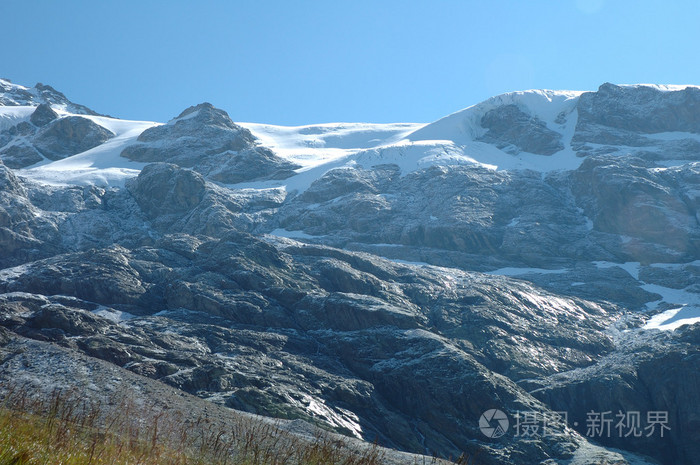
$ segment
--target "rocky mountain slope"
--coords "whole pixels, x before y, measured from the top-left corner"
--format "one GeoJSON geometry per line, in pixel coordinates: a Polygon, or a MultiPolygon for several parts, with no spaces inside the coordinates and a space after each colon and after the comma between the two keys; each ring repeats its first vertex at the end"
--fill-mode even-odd
{"type": "MultiPolygon", "coordinates": [[[[464,452],[486,464],[592,463],[698,463],[700,324],[700,91],[697,87],[602,85],[597,92],[527,91],[498,96],[430,124],[329,124],[291,128],[234,121],[209,103],[190,107],[166,124],[124,121],[96,114],[44,85],[29,89],[0,80],[0,310],[0,324],[8,331],[2,346],[36,340],[81,361],[85,355],[232,409],[278,418],[295,419],[403,451],[456,458],[464,452]],[[640,413],[639,430],[651,431],[649,412],[667,412],[664,434],[625,434],[611,425],[608,436],[590,429],[590,413],[640,413]],[[492,408],[505,412],[510,426],[503,436],[494,439],[480,429],[479,417],[492,408]],[[524,436],[521,418],[539,419],[547,428],[524,436]]],[[[4,378],[19,377],[26,371],[7,348],[0,364],[4,378]]]]}

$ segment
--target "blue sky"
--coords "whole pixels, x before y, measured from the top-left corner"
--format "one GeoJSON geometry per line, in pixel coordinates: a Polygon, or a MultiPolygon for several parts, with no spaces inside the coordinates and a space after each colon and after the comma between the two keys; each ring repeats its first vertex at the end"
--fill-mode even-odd
{"type": "Polygon", "coordinates": [[[569,0],[413,1],[409,0],[297,1],[81,1],[1,0],[0,15],[3,19],[0,75],[27,86],[40,82],[52,85],[73,100],[99,111],[123,118],[166,121],[188,106],[207,100],[228,112],[234,120],[294,125],[336,121],[398,122],[428,122],[502,92],[535,88],[594,90],[603,82],[638,83],[700,84],[700,7],[695,1],[569,0]]]}

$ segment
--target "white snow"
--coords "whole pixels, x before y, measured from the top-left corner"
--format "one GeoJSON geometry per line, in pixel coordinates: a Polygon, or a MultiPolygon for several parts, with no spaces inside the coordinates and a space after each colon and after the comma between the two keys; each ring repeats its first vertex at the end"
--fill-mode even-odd
{"type": "Polygon", "coordinates": [[[676,289],[663,286],[656,284],[646,284],[646,283],[641,286],[646,291],[658,294],[662,296],[661,300],[657,302],[652,302],[646,305],[650,308],[654,308],[659,305],[657,303],[665,302],[673,304],[685,305],[687,304],[700,305],[700,294],[693,292],[689,292],[683,289],[676,289]]]}
{"type": "Polygon", "coordinates": [[[486,274],[493,275],[512,276],[516,276],[528,274],[561,274],[565,273],[569,271],[568,269],[552,269],[532,268],[528,268],[507,267],[484,273],[486,274]]]}
{"type": "MultiPolygon", "coordinates": [[[[700,294],[684,289],[676,289],[654,284],[650,284],[639,280],[641,264],[637,262],[616,263],[604,261],[592,262],[600,269],[615,267],[621,268],[628,272],[634,279],[639,281],[643,290],[660,295],[661,299],[657,301],[647,303],[647,310],[658,309],[662,304],[674,306],[675,308],[668,310],[649,319],[642,329],[650,329],[673,330],[685,324],[691,324],[700,321],[700,294]]],[[[700,259],[692,262],[679,264],[662,263],[650,264],[651,267],[671,269],[681,269],[686,266],[696,266],[700,264],[700,259]]]]}
{"type": "Polygon", "coordinates": [[[31,115],[35,110],[36,107],[30,106],[0,106],[0,132],[10,128],[23,121],[28,120],[31,115]]]}
{"type": "Polygon", "coordinates": [[[291,127],[252,123],[237,123],[248,129],[257,137],[262,144],[272,149],[278,155],[300,165],[305,169],[332,162],[356,153],[360,150],[393,143],[404,139],[406,135],[425,125],[414,123],[379,124],[365,123],[333,123],[291,127]]]}
{"type": "Polygon", "coordinates": [[[645,87],[649,87],[659,91],[669,92],[676,91],[681,91],[687,88],[700,88],[700,86],[694,85],[674,85],[658,84],[640,83],[638,84],[622,84],[617,86],[622,87],[634,88],[645,87]]]}
{"type": "Polygon", "coordinates": [[[553,130],[557,130],[554,121],[560,113],[568,114],[573,110],[579,97],[583,92],[573,91],[529,90],[503,94],[496,96],[447,116],[416,131],[407,137],[411,140],[431,140],[448,139],[458,143],[468,142],[483,135],[486,131],[481,125],[481,119],[487,112],[500,106],[515,104],[525,112],[537,117],[546,123],[553,130]]]}
{"type": "Polygon", "coordinates": [[[574,108],[580,92],[540,90],[531,90],[500,95],[427,125],[412,123],[382,124],[358,123],[333,123],[308,126],[288,127],[249,123],[238,123],[250,130],[262,144],[271,148],[279,155],[302,166],[297,175],[282,181],[243,183],[231,186],[237,188],[283,188],[288,192],[303,192],[314,181],[333,168],[362,166],[367,169],[380,164],[398,164],[403,175],[433,165],[475,165],[498,170],[528,169],[542,172],[577,168],[582,161],[569,146],[578,119],[574,108]],[[551,157],[523,152],[513,156],[490,144],[473,140],[485,132],[480,123],[482,116],[491,109],[508,104],[516,104],[528,113],[541,119],[552,129],[561,133],[565,148],[551,157]],[[565,121],[557,123],[558,115],[565,115],[565,121]]]}
{"type": "MultiPolygon", "coordinates": [[[[683,289],[675,289],[655,284],[642,283],[641,288],[649,292],[661,295],[661,300],[647,304],[647,308],[654,309],[665,303],[680,306],[664,312],[651,318],[643,328],[648,329],[674,330],[685,324],[691,324],[700,320],[700,295],[694,292],[689,292],[683,289]]],[[[635,279],[639,280],[640,263],[636,262],[629,262],[622,264],[607,262],[594,262],[600,268],[608,268],[614,266],[622,267],[635,279]]],[[[684,266],[698,264],[700,260],[686,264],[668,264],[662,263],[649,265],[653,267],[679,269],[684,266]]]]}
{"type": "Polygon", "coordinates": [[[618,267],[623,269],[629,274],[636,280],[639,280],[640,262],[635,262],[617,263],[605,261],[596,261],[592,263],[599,269],[604,269],[614,267],[618,267]]]}
{"type": "MultiPolygon", "coordinates": [[[[278,188],[290,192],[302,192],[331,169],[358,166],[369,168],[379,164],[398,164],[403,175],[433,165],[471,165],[500,170],[534,170],[540,172],[576,169],[583,161],[572,149],[570,143],[577,121],[576,103],[582,91],[529,90],[499,95],[428,124],[420,123],[332,123],[290,127],[255,123],[237,123],[251,131],[261,144],[270,148],[278,155],[301,166],[289,179],[235,184],[227,187],[258,189],[278,188]],[[476,139],[487,131],[481,125],[481,119],[487,112],[500,106],[514,104],[523,111],[542,120],[550,129],[561,134],[564,149],[550,156],[545,156],[523,152],[513,155],[476,139]]],[[[66,184],[120,186],[129,178],[137,175],[144,165],[119,157],[119,153],[144,130],[159,123],[121,120],[105,117],[82,115],[114,132],[116,137],[99,147],[57,162],[45,162],[20,171],[22,175],[40,182],[62,185],[66,184]]],[[[29,117],[35,106],[20,107],[0,107],[0,130],[29,117]]],[[[698,135],[686,133],[661,133],[649,137],[660,140],[700,139],[698,135]]],[[[661,90],[679,90],[686,86],[653,86],[661,90]]],[[[64,107],[53,106],[61,116],[69,115],[64,107]]],[[[194,112],[184,117],[172,119],[168,124],[196,116],[194,112]]]]}
{"type": "Polygon", "coordinates": [[[135,142],[136,138],[145,130],[159,124],[152,122],[122,120],[104,117],[79,115],[92,120],[115,133],[115,137],[100,145],[87,151],[53,162],[47,161],[26,169],[16,170],[19,175],[41,183],[56,185],[80,185],[123,186],[125,181],[129,178],[135,177],[146,164],[134,162],[120,156],[120,154],[125,147],[135,142]]]}
{"type": "Polygon", "coordinates": [[[408,135],[408,139],[413,141],[450,140],[461,149],[464,155],[483,165],[489,165],[500,170],[509,170],[528,169],[542,172],[575,169],[580,165],[583,159],[576,156],[570,145],[577,121],[576,103],[583,92],[573,91],[531,90],[520,92],[514,92],[500,95],[447,116],[408,135]],[[481,119],[487,112],[500,106],[515,104],[523,111],[538,118],[547,124],[548,128],[561,134],[565,148],[549,157],[525,152],[514,155],[505,152],[492,145],[475,140],[487,132],[481,125],[481,119]],[[564,122],[557,122],[560,115],[564,116],[564,122]]]}
{"type": "Polygon", "coordinates": [[[367,168],[382,164],[395,164],[399,166],[402,176],[416,170],[434,165],[479,165],[495,170],[495,165],[483,164],[471,157],[465,155],[463,151],[456,146],[450,141],[421,141],[413,142],[406,140],[396,144],[362,151],[356,154],[353,159],[357,165],[367,168]]]}
{"type": "Polygon", "coordinates": [[[291,231],[284,229],[275,229],[268,234],[275,236],[293,239],[308,239],[318,237],[322,236],[315,236],[307,234],[302,231],[291,231]]]}
{"type": "Polygon", "coordinates": [[[101,307],[91,312],[115,323],[119,323],[135,318],[135,315],[130,313],[117,310],[105,307],[101,307]]]}
{"type": "Polygon", "coordinates": [[[650,318],[643,327],[643,329],[674,330],[684,325],[694,324],[700,322],[700,305],[684,305],[678,308],[665,311],[650,318]]]}
{"type": "Polygon", "coordinates": [[[695,266],[700,267],[700,260],[696,260],[692,262],[682,263],[658,263],[650,264],[650,267],[676,270],[684,268],[690,266],[695,266]]]}
{"type": "Polygon", "coordinates": [[[646,134],[645,137],[651,139],[662,141],[673,141],[689,139],[700,141],[700,134],[691,133],[687,132],[679,132],[666,132],[650,134],[646,134]]]}

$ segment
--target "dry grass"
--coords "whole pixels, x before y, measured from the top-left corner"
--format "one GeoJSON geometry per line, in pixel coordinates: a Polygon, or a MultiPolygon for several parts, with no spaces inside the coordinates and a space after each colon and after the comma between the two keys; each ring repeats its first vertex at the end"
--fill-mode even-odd
{"type": "Polygon", "coordinates": [[[186,464],[229,465],[318,465],[325,464],[360,465],[375,465],[383,462],[381,449],[375,446],[358,449],[343,441],[321,436],[308,440],[303,440],[263,420],[242,420],[223,429],[221,423],[202,418],[189,420],[178,410],[156,410],[132,400],[125,400],[107,405],[87,402],[74,393],[56,390],[48,400],[29,396],[22,389],[5,390],[6,394],[0,407],[0,465],[89,465],[98,464],[121,465],[182,465],[186,464]]]}

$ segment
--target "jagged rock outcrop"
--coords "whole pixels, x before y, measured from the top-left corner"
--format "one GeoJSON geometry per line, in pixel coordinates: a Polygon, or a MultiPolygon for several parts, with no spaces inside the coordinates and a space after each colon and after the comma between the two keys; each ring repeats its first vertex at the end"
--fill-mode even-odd
{"type": "Polygon", "coordinates": [[[666,140],[655,135],[668,132],[693,133],[697,134],[700,130],[700,89],[692,86],[677,90],[668,90],[647,86],[617,86],[606,82],[595,92],[582,93],[577,105],[578,119],[571,145],[580,155],[614,153],[621,156],[631,147],[638,148],[638,155],[650,160],[681,159],[700,160],[700,144],[697,139],[687,134],[683,137],[666,140]],[[603,145],[597,148],[587,144],[603,145]]]}
{"type": "Polygon", "coordinates": [[[551,155],[565,148],[561,141],[561,134],[547,128],[546,123],[535,117],[531,116],[524,112],[517,106],[512,104],[498,107],[487,112],[481,119],[481,126],[488,131],[477,140],[494,144],[497,147],[511,153],[516,153],[523,151],[541,155],[551,155]]]}
{"type": "Polygon", "coordinates": [[[42,127],[50,123],[58,118],[58,114],[52,109],[50,105],[46,103],[41,103],[36,109],[30,116],[30,122],[34,125],[38,127],[42,127]]]}
{"type": "Polygon", "coordinates": [[[33,145],[42,155],[51,160],[57,160],[86,151],[103,143],[115,135],[112,132],[88,119],[77,116],[68,116],[49,123],[39,130],[33,140],[33,145]]]}
{"type": "Polygon", "coordinates": [[[579,117],[576,131],[583,131],[588,127],[595,125],[644,134],[650,134],[674,131],[700,133],[700,88],[688,87],[674,91],[666,91],[646,86],[618,86],[606,82],[600,86],[597,92],[585,93],[581,95],[577,107],[579,117]]]}
{"type": "Polygon", "coordinates": [[[185,213],[197,206],[203,199],[205,191],[205,182],[201,175],[193,171],[181,169],[172,164],[159,163],[147,165],[129,186],[129,190],[133,194],[142,210],[151,218],[165,214],[185,213]]]}
{"type": "Polygon", "coordinates": [[[0,79],[0,105],[5,106],[38,106],[42,104],[61,106],[71,113],[89,115],[100,115],[84,105],[77,104],[71,101],[62,93],[50,86],[38,82],[34,87],[30,88],[12,83],[4,79],[0,79]]]}
{"type": "Polygon", "coordinates": [[[135,161],[146,162],[166,162],[193,169],[212,180],[227,183],[235,183],[264,178],[280,179],[289,176],[297,166],[275,155],[271,150],[257,145],[250,131],[233,123],[227,113],[206,103],[188,108],[166,125],[153,127],[143,132],[136,140],[139,142],[124,149],[121,156],[135,161]]]}
{"type": "Polygon", "coordinates": [[[15,145],[5,148],[0,151],[0,159],[9,167],[15,169],[23,168],[37,163],[45,159],[42,154],[37,151],[37,149],[30,145],[23,145],[15,145]]]}

